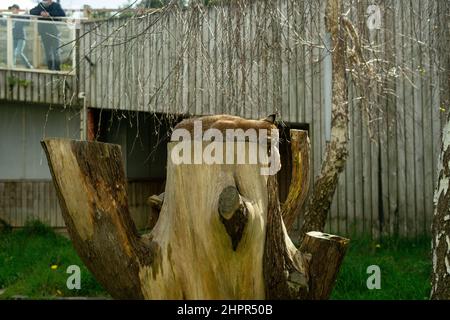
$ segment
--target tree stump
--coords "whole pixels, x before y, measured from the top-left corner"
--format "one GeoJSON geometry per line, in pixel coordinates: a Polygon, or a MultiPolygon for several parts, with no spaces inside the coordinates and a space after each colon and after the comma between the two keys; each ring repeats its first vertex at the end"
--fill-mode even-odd
{"type": "MultiPolygon", "coordinates": [[[[168,156],[166,187],[162,204],[156,198],[152,200],[156,206],[161,205],[159,218],[152,231],[140,237],[129,215],[125,176],[120,146],[96,142],[87,142],[59,139],[47,139],[42,142],[48,161],[65,221],[75,248],[83,261],[96,278],[114,298],[135,299],[297,299],[305,296],[311,283],[313,288],[332,288],[330,284],[316,285],[315,279],[333,282],[338,269],[345,250],[341,250],[342,257],[329,256],[330,252],[337,254],[334,241],[314,246],[305,244],[306,254],[296,248],[288,236],[282,217],[275,176],[261,175],[261,164],[176,164],[168,156]],[[319,260],[325,265],[336,270],[331,271],[322,266],[323,276],[314,275],[310,283],[309,266],[310,258],[313,266],[319,260]]],[[[169,156],[179,142],[170,142],[167,147],[169,156]]],[[[254,142],[247,141],[244,146],[249,150],[254,142]]],[[[326,297],[324,293],[307,295],[313,297],[326,297]]],[[[295,201],[289,206],[298,209],[295,201]]],[[[291,217],[298,213],[286,212],[291,217]]],[[[209,143],[203,143],[203,151],[209,143]]]]}
{"type": "Polygon", "coordinates": [[[309,291],[302,296],[302,299],[315,300],[321,300],[328,299],[331,293],[349,242],[349,240],[345,238],[320,232],[313,231],[306,234],[300,246],[300,251],[304,254],[311,254],[311,259],[309,262],[309,291]]]}

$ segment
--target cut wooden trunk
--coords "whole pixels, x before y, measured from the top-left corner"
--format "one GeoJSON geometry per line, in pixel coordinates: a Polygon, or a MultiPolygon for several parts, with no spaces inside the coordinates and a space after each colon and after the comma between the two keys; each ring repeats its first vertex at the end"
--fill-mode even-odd
{"type": "Polygon", "coordinates": [[[299,215],[308,196],[310,180],[310,143],[307,130],[290,130],[292,161],[292,174],[289,192],[286,200],[283,205],[281,214],[287,230],[289,231],[299,215]]]}
{"type": "Polygon", "coordinates": [[[330,296],[342,262],[345,255],[349,240],[345,238],[320,232],[313,231],[306,234],[300,246],[300,251],[304,254],[311,254],[311,259],[309,263],[309,291],[304,293],[301,297],[302,299],[315,300],[321,300],[328,299],[330,296]]]}
{"type": "MultiPolygon", "coordinates": [[[[263,164],[175,164],[170,155],[179,142],[168,143],[167,182],[158,221],[150,233],[139,236],[130,218],[127,199],[125,175],[119,146],[95,142],[85,142],[57,139],[49,139],[42,142],[46,153],[65,221],[76,250],[84,262],[98,280],[114,298],[151,299],[229,299],[300,298],[308,292],[309,277],[308,260],[317,253],[324,264],[329,265],[325,246],[309,247],[311,252],[303,253],[294,246],[288,235],[282,219],[275,176],[260,175],[263,164]]],[[[334,281],[334,277],[324,276],[324,281],[334,281]]],[[[245,142],[246,151],[250,149],[252,142],[245,142]]],[[[334,261],[329,267],[337,269],[339,265],[334,261]]],[[[156,206],[161,204],[158,199],[153,199],[156,206]]],[[[297,204],[293,203],[292,208],[298,208],[297,204]]]]}

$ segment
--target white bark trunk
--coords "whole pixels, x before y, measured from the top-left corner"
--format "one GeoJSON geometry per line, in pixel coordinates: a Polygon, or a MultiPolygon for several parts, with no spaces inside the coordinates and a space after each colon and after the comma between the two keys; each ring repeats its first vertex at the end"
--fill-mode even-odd
{"type": "Polygon", "coordinates": [[[432,246],[433,256],[432,261],[433,267],[431,299],[450,299],[450,192],[449,188],[450,176],[450,117],[442,133],[442,146],[439,164],[439,178],[437,187],[435,193],[435,207],[432,231],[432,246]]]}

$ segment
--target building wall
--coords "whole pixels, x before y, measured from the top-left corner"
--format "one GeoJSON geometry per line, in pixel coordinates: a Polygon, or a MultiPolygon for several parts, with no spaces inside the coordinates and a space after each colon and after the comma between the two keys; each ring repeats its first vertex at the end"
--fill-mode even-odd
{"type": "MultiPolygon", "coordinates": [[[[74,139],[79,139],[80,133],[80,110],[44,105],[39,105],[19,103],[8,103],[2,102],[0,106],[0,217],[14,227],[23,227],[27,220],[37,219],[55,228],[64,228],[65,226],[49,170],[46,158],[40,143],[43,138],[56,137],[74,139]]],[[[151,118],[146,115],[142,115],[133,120],[123,118],[123,121],[114,116],[109,130],[105,129],[99,140],[104,142],[117,143],[122,146],[128,179],[128,198],[130,213],[138,229],[146,228],[151,211],[146,201],[149,196],[163,192],[166,156],[165,143],[160,144],[155,150],[152,146],[157,145],[158,139],[150,125],[151,118]]]]}
{"type": "Polygon", "coordinates": [[[6,180],[43,179],[49,179],[51,178],[44,152],[39,142],[44,138],[49,137],[61,137],[75,139],[79,138],[80,122],[77,110],[51,107],[43,105],[29,105],[22,103],[14,104],[0,103],[0,179],[6,180]]]}
{"type": "Polygon", "coordinates": [[[0,102],[0,218],[17,227],[23,226],[28,219],[39,219],[55,227],[60,227],[64,226],[48,166],[46,158],[40,143],[43,138],[50,137],[58,137],[75,139],[79,138],[80,119],[77,110],[33,104],[0,102]]]}

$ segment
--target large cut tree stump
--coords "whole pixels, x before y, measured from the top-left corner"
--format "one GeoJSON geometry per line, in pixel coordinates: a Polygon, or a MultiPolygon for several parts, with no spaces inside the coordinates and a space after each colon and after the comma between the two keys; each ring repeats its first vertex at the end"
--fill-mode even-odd
{"type": "MultiPolygon", "coordinates": [[[[107,291],[115,298],[148,299],[271,299],[328,298],[329,291],[311,294],[310,287],[315,288],[315,278],[330,282],[322,286],[331,288],[345,252],[345,242],[339,252],[325,244],[307,245],[304,251],[298,250],[289,238],[282,219],[283,213],[291,218],[298,215],[298,201],[304,201],[302,196],[291,195],[289,204],[282,207],[278,201],[276,177],[261,175],[262,164],[174,164],[170,155],[179,142],[169,142],[168,147],[167,181],[163,200],[152,199],[151,203],[161,209],[157,223],[149,234],[139,235],[130,217],[126,189],[126,180],[123,167],[120,146],[96,142],[87,142],[58,139],[46,139],[43,143],[65,221],[75,248],[85,264],[107,291]],[[320,265],[324,275],[309,274],[309,263],[320,265]],[[296,212],[286,212],[287,208],[293,208],[296,212]],[[337,258],[334,253],[342,255],[337,258]]],[[[246,141],[246,150],[250,150],[252,142],[246,141]]],[[[203,142],[202,149],[206,148],[208,143],[203,142]]]]}

